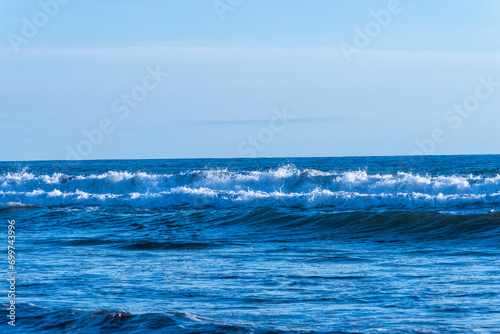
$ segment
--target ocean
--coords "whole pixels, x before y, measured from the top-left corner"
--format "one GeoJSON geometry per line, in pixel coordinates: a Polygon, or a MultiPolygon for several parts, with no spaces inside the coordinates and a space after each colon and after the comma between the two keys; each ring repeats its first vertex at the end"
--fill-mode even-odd
{"type": "Polygon", "coordinates": [[[0,333],[407,333],[500,333],[500,155],[472,156],[227,159],[0,162],[0,204],[3,289],[0,333]],[[8,274],[15,270],[15,322],[9,324],[10,305],[8,274]],[[15,253],[8,259],[8,245],[15,245],[15,253]],[[15,259],[15,267],[9,268],[9,259],[15,259]]]}

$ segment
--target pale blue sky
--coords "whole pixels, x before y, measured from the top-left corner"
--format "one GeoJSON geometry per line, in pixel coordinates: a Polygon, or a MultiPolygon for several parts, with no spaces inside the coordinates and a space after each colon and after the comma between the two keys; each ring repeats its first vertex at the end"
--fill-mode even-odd
{"type": "Polygon", "coordinates": [[[266,0],[219,0],[230,9],[219,16],[212,0],[130,1],[73,0],[54,8],[55,0],[29,1],[4,1],[0,2],[0,99],[0,160],[64,159],[76,156],[86,159],[121,158],[166,158],[286,156],[406,155],[412,153],[450,154],[499,153],[500,130],[500,76],[500,2],[494,0],[462,1],[400,0],[397,10],[383,26],[375,21],[372,12],[389,11],[392,1],[266,0]],[[346,44],[355,47],[356,28],[363,30],[376,25],[368,42],[347,60],[342,51],[346,44]],[[122,96],[135,90],[136,94],[146,92],[147,96],[125,114],[122,96]],[[470,113],[446,112],[455,105],[473,101],[478,89],[482,97],[470,113]],[[276,112],[285,110],[295,118],[276,123],[276,112]],[[38,20],[37,32],[27,36],[26,20],[31,24],[38,20]],[[157,82],[149,75],[156,70],[170,74],[157,82]],[[94,130],[104,121],[108,132],[99,136],[94,130]],[[85,136],[84,131],[95,134],[94,143],[85,136]],[[154,89],[143,90],[144,79],[154,89]],[[440,135],[432,140],[432,132],[437,129],[440,135]],[[40,4],[48,3],[44,13],[40,4]],[[494,83],[485,87],[484,80],[494,83]]]}

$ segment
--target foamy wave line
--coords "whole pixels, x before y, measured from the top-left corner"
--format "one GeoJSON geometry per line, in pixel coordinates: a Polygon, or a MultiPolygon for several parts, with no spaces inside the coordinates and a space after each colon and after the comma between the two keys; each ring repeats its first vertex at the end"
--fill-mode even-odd
{"type": "Polygon", "coordinates": [[[50,175],[36,175],[27,171],[16,173],[7,173],[0,176],[0,204],[14,203],[45,206],[81,204],[86,205],[125,205],[143,207],[164,207],[184,205],[195,206],[260,206],[333,207],[345,209],[394,208],[445,208],[449,206],[497,206],[500,189],[500,175],[493,177],[486,177],[469,175],[435,176],[413,174],[400,172],[396,174],[369,174],[365,171],[355,171],[339,173],[332,171],[328,172],[309,169],[300,170],[290,165],[279,168],[263,171],[243,171],[237,172],[224,169],[199,170],[172,174],[155,174],[112,171],[100,174],[78,175],[68,175],[57,173],[50,175]]]}
{"type": "Polygon", "coordinates": [[[80,205],[116,206],[118,205],[145,208],[164,208],[181,206],[198,207],[210,206],[215,207],[300,207],[307,208],[330,207],[340,210],[400,209],[439,209],[484,207],[497,208],[500,204],[500,193],[477,195],[433,195],[418,193],[397,193],[365,194],[354,192],[335,192],[317,188],[307,193],[293,193],[253,191],[227,191],[199,188],[178,187],[168,191],[164,191],[156,193],[134,193],[118,195],[114,194],[93,194],[80,191],[72,192],[61,192],[57,190],[51,192],[37,191],[26,193],[0,191],[0,198],[9,205],[26,205],[49,206],[80,205]]]}

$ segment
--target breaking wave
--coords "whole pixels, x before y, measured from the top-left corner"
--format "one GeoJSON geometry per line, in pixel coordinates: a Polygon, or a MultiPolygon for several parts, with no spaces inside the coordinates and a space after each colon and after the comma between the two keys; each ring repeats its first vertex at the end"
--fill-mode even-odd
{"type": "Polygon", "coordinates": [[[500,204],[500,175],[489,177],[473,175],[432,176],[400,172],[393,174],[370,174],[363,170],[345,172],[325,171],[310,169],[297,169],[293,164],[278,168],[261,171],[231,171],[227,169],[212,169],[181,172],[172,174],[150,174],[142,172],[109,171],[101,174],[71,175],[58,173],[37,175],[26,170],[16,173],[6,173],[0,176],[0,207],[85,205],[114,206],[119,205],[143,208],[196,207],[280,207],[331,208],[338,211],[366,210],[495,210],[500,204]]]}

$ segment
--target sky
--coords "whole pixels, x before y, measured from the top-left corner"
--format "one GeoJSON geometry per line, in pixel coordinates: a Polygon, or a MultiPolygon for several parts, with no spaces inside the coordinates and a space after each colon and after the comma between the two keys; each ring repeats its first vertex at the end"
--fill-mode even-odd
{"type": "Polygon", "coordinates": [[[430,154],[500,154],[500,2],[496,0],[391,0],[387,1],[293,0],[106,0],[62,0],[18,1],[0,0],[0,161],[31,160],[272,157],[361,156],[430,154]]]}

